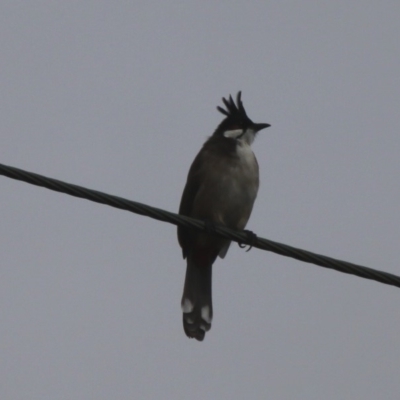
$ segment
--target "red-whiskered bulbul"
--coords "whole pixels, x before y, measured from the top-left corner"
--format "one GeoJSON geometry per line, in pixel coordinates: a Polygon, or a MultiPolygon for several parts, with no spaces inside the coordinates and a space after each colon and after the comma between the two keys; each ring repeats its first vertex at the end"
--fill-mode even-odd
{"type": "MultiPolygon", "coordinates": [[[[247,115],[241,100],[241,92],[237,93],[236,105],[231,96],[227,99],[222,99],[226,109],[218,106],[217,110],[225,116],[210,138],[205,143],[191,165],[179,208],[179,214],[203,220],[212,224],[221,224],[233,229],[242,230],[248,222],[259,187],[259,170],[257,161],[251,148],[251,144],[259,131],[270,126],[269,124],[252,122],[247,115]]],[[[183,327],[187,336],[202,341],[210,328],[213,313],[211,288],[212,284],[212,265],[218,256],[224,258],[230,245],[230,241],[217,236],[178,227],[178,239],[183,252],[183,257],[187,259],[187,267],[183,295],[181,304],[183,313],[183,327]]]]}

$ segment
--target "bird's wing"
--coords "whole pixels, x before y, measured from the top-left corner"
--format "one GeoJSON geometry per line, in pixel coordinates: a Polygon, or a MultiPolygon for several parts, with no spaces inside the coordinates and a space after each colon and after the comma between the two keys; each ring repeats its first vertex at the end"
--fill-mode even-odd
{"type": "MultiPolygon", "coordinates": [[[[201,151],[195,159],[192,164],[190,169],[185,187],[183,192],[179,209],[179,214],[186,216],[191,216],[193,204],[200,187],[201,178],[201,174],[202,168],[201,169],[202,158],[201,151]]],[[[186,258],[189,248],[191,241],[191,231],[178,225],[178,239],[183,252],[183,257],[186,258]]]]}

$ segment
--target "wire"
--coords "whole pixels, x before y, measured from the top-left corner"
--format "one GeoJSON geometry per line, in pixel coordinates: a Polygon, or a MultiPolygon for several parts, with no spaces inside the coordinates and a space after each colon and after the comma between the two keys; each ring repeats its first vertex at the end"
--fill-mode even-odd
{"type": "Polygon", "coordinates": [[[354,275],[386,284],[400,287],[400,277],[392,274],[344,261],[339,260],[259,237],[247,231],[236,231],[221,225],[215,225],[210,233],[210,227],[205,222],[173,213],[160,209],[112,195],[54,179],[6,165],[0,164],[0,174],[11,178],[74,196],[128,211],[187,228],[201,231],[205,231],[209,234],[217,235],[236,242],[272,252],[323,267],[354,275]]]}

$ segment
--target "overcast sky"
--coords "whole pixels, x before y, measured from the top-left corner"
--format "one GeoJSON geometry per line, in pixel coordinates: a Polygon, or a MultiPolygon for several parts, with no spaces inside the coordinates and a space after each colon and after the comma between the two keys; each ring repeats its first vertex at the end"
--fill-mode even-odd
{"type": "MultiPolygon", "coordinates": [[[[273,125],[259,134],[253,146],[260,166],[261,187],[248,227],[262,237],[400,275],[400,116],[400,2],[396,1],[160,1],[3,1],[0,7],[0,162],[176,212],[190,164],[200,148],[222,118],[215,108],[223,97],[242,89],[244,104],[251,119],[273,125]]],[[[226,258],[214,263],[214,323],[204,342],[189,340],[183,332],[180,305],[185,269],[174,226],[0,176],[0,257],[0,396],[2,400],[39,399],[291,399],[295,400],[374,399],[398,400],[400,389],[400,289],[254,249],[247,253],[233,244],[226,258]]]]}

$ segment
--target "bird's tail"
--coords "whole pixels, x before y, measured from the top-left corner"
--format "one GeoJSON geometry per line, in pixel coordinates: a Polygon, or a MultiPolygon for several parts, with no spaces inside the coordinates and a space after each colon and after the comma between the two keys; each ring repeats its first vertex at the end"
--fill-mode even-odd
{"type": "Polygon", "coordinates": [[[183,325],[186,335],[190,338],[194,338],[200,341],[204,339],[206,333],[211,327],[211,322],[213,313],[212,304],[212,263],[210,259],[205,262],[195,262],[195,256],[189,255],[187,259],[187,267],[183,295],[181,304],[183,313],[183,325]]]}

